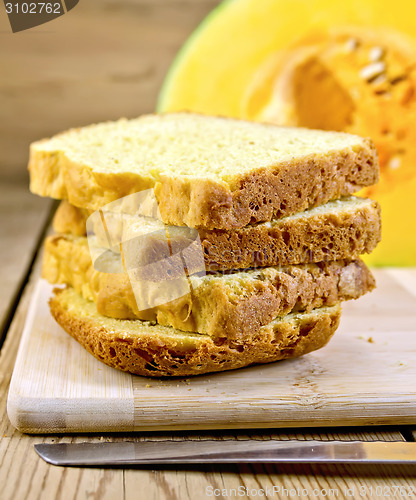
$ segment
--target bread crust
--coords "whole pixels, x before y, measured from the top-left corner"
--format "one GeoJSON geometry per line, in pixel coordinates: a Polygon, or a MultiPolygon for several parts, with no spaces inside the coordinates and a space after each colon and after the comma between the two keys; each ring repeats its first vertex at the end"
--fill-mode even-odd
{"type": "Polygon", "coordinates": [[[190,279],[191,292],[155,308],[139,311],[130,281],[125,273],[120,274],[102,273],[93,268],[86,238],[76,238],[60,236],[46,238],[42,274],[50,283],[70,285],[86,299],[95,301],[99,313],[105,316],[121,319],[138,319],[155,321],[159,324],[185,331],[204,333],[214,338],[242,339],[254,336],[261,328],[278,316],[283,316],[292,312],[306,311],[325,306],[332,306],[344,300],[355,299],[374,288],[375,281],[370,271],[360,259],[282,267],[272,267],[237,273],[190,279]]]}
{"type": "MultiPolygon", "coordinates": [[[[31,180],[30,187],[33,193],[58,199],[65,199],[75,206],[95,210],[124,196],[150,188],[154,189],[163,221],[168,224],[215,229],[238,229],[250,224],[284,217],[358,191],[362,188],[376,183],[378,179],[378,161],[376,151],[371,139],[362,139],[358,137],[355,145],[324,153],[294,156],[292,160],[267,165],[242,174],[237,172],[225,181],[163,172],[156,172],[152,175],[125,171],[115,173],[93,168],[79,160],[75,160],[63,150],[48,149],[48,139],[32,144],[30,150],[29,168],[31,180]]],[[[263,123],[262,127],[274,127],[263,123]]],[[[182,119],[178,113],[178,123],[182,119]]]]}
{"type": "Polygon", "coordinates": [[[105,318],[97,313],[94,304],[82,298],[72,289],[56,290],[50,301],[51,313],[57,322],[90,353],[104,363],[115,368],[135,374],[152,377],[188,376],[234,369],[243,367],[256,363],[267,363],[300,356],[322,347],[327,343],[338,327],[341,313],[340,306],[315,310],[309,313],[292,315],[263,327],[259,334],[252,338],[240,341],[222,339],[218,342],[206,335],[188,334],[172,328],[155,325],[138,320],[130,321],[105,318]]]}

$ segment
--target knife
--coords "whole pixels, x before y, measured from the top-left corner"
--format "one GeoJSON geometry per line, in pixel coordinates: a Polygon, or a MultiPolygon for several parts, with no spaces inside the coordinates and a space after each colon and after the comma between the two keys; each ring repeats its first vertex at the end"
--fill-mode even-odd
{"type": "Polygon", "coordinates": [[[136,442],[72,443],[38,444],[34,445],[36,452],[48,463],[61,466],[91,466],[159,464],[251,463],[256,462],[273,463],[416,463],[416,442],[396,442],[328,441],[304,441],[290,440],[284,441],[270,440],[266,441],[254,440],[206,440],[192,441],[148,441],[136,442]]]}

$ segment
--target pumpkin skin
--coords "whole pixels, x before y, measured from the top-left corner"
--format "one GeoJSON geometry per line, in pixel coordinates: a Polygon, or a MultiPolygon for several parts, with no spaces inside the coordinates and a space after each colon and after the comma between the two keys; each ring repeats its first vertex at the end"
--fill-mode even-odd
{"type": "MultiPolygon", "coordinates": [[[[385,115],[384,111],[377,114],[377,101],[368,100],[367,112],[364,105],[358,106],[362,96],[356,100],[358,120],[349,121],[348,96],[335,93],[330,105],[338,110],[338,114],[326,113],[326,122],[313,115],[313,109],[300,116],[293,112],[293,103],[285,92],[281,93],[280,107],[273,109],[278,84],[282,82],[288,63],[296,58],[299,51],[315,50],[321,44],[320,55],[325,54],[325,43],[332,44],[333,35],[340,32],[370,39],[375,47],[377,40],[388,45],[389,36],[383,34],[383,29],[398,39],[397,45],[406,44],[406,65],[416,67],[416,20],[414,3],[408,0],[343,0],[228,0],[221,4],[207,17],[182,48],[172,66],[162,88],[158,104],[158,111],[190,110],[207,114],[229,116],[260,121],[271,121],[279,124],[310,126],[314,128],[331,128],[373,137],[379,150],[381,167],[380,184],[360,194],[369,195],[379,201],[382,207],[383,227],[383,239],[375,251],[364,259],[368,264],[385,266],[392,265],[399,266],[416,265],[416,97],[411,96],[410,107],[389,108],[388,122],[394,121],[396,116],[404,118],[393,132],[407,132],[406,152],[398,164],[392,152],[397,145],[380,138],[372,125],[385,115]]],[[[305,98],[311,100],[325,94],[326,88],[321,88],[320,92],[307,94],[305,98]]],[[[344,90],[350,90],[356,83],[348,78],[344,83],[344,90]]],[[[342,87],[342,72],[334,71],[342,87]]],[[[416,80],[412,75],[411,88],[416,80]]]]}

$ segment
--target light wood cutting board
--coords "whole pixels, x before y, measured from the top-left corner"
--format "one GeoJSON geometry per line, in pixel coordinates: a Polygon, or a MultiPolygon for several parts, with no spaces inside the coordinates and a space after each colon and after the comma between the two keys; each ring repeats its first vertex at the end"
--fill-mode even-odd
{"type": "Polygon", "coordinates": [[[389,269],[375,272],[378,289],[356,301],[345,303],[341,325],[334,337],[325,348],[301,358],[227,372],[184,379],[158,380],[135,376],[110,368],[95,359],[57,325],[50,315],[47,303],[52,287],[43,281],[39,282],[32,301],[17,358],[8,397],[8,415],[13,425],[23,432],[34,433],[88,432],[233,428],[369,425],[374,424],[416,424],[416,270],[389,269]]]}

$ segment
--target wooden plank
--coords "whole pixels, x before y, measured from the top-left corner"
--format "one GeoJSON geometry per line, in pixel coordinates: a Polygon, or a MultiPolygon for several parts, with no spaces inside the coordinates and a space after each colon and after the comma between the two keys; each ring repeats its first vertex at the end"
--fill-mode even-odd
{"type": "MultiPolygon", "coordinates": [[[[16,363],[16,367],[22,367],[25,373],[22,379],[17,368],[12,381],[9,396],[8,410],[11,420],[20,430],[28,431],[25,421],[35,422],[42,415],[48,423],[46,427],[39,425],[33,432],[48,432],[48,428],[53,432],[78,431],[120,431],[133,430],[134,402],[131,375],[99,364],[68,335],[59,328],[50,314],[47,300],[42,300],[42,315],[38,315],[34,307],[39,287],[35,288],[34,299],[28,312],[28,322],[33,321],[42,340],[39,344],[24,328],[23,341],[16,363]],[[45,398],[38,398],[30,389],[25,398],[25,388],[32,378],[38,381],[40,376],[45,398]],[[86,389],[88,393],[88,399],[85,406],[77,407],[76,401],[84,399],[86,389]],[[71,370],[72,363],[81,356],[83,364],[77,364],[77,369],[71,370]],[[15,408],[19,408],[18,415],[15,408]],[[36,359],[36,364],[31,362],[36,359]]],[[[51,286],[42,281],[47,288],[50,296],[51,286]]]]}
{"type": "Polygon", "coordinates": [[[20,288],[29,268],[38,245],[40,236],[48,219],[52,205],[51,200],[46,200],[31,194],[26,184],[13,184],[4,182],[0,184],[0,225],[1,229],[0,248],[0,259],[2,263],[0,273],[0,338],[20,288]]]}
{"type": "Polygon", "coordinates": [[[372,293],[344,306],[345,314],[339,331],[325,348],[298,359],[210,375],[170,380],[151,380],[116,371],[96,360],[62,330],[51,317],[47,304],[52,287],[44,283],[39,287],[24,337],[10,391],[10,418],[19,429],[28,432],[91,432],[168,429],[255,428],[382,424],[408,424],[416,422],[416,365],[416,298],[384,271],[377,271],[378,288],[372,293]],[[400,308],[400,319],[394,312],[400,308]],[[38,360],[44,357],[48,360],[42,363],[38,360]],[[97,415],[93,420],[86,415],[97,415]]]}
{"type": "Polygon", "coordinates": [[[137,498],[137,491],[141,492],[144,498],[151,500],[185,499],[214,497],[214,488],[217,498],[236,498],[238,489],[243,489],[242,498],[255,498],[264,496],[268,492],[267,497],[280,499],[295,498],[341,498],[376,498],[375,492],[382,493],[379,498],[403,498],[394,494],[398,484],[411,496],[414,492],[415,484],[410,467],[396,466],[363,466],[321,465],[299,466],[294,465],[278,466],[257,464],[259,465],[221,466],[214,467],[210,466],[190,468],[179,470],[163,470],[157,469],[150,472],[146,471],[130,470],[125,471],[125,499],[130,500],[137,498]],[[276,490],[272,494],[274,486],[276,490]]]}
{"type": "MultiPolygon", "coordinates": [[[[227,431],[125,434],[114,437],[110,435],[82,436],[33,436],[25,435],[14,429],[7,418],[6,405],[8,386],[34,283],[39,275],[39,259],[32,278],[23,295],[0,357],[0,483],[2,487],[2,500],[12,500],[30,498],[66,499],[111,498],[170,500],[175,499],[191,500],[205,496],[207,486],[230,488],[244,485],[258,489],[273,485],[295,485],[312,492],[313,487],[323,488],[327,486],[343,489],[338,498],[345,498],[343,487],[357,488],[361,485],[373,486],[407,485],[411,480],[413,470],[402,466],[390,467],[371,466],[358,468],[349,466],[254,466],[201,466],[176,468],[160,467],[121,470],[113,469],[60,468],[51,466],[42,461],[33,450],[33,444],[41,442],[66,442],[111,440],[204,439],[328,439],[399,440],[403,438],[396,428],[381,428],[333,429],[295,432],[284,430],[277,432],[227,431]]],[[[276,494],[273,498],[289,498],[284,494],[276,494]]]]}
{"type": "Polygon", "coordinates": [[[211,9],[218,4],[220,0],[153,1],[118,1],[89,0],[81,2],[69,13],[49,23],[18,34],[12,34],[4,9],[0,9],[0,30],[1,34],[0,55],[0,148],[0,172],[10,177],[25,178],[29,143],[68,128],[105,120],[116,119],[122,116],[132,117],[154,110],[158,93],[168,68],[180,46],[211,9]]]}
{"type": "MultiPolygon", "coordinates": [[[[0,484],[2,485],[1,498],[5,500],[16,500],[30,498],[67,499],[77,499],[94,498],[107,499],[122,498],[123,492],[123,470],[96,469],[58,468],[50,466],[38,457],[33,447],[34,443],[47,442],[70,442],[83,441],[85,438],[67,437],[60,438],[50,437],[33,437],[20,433],[13,428],[7,418],[6,405],[9,384],[18,346],[34,284],[38,280],[40,273],[40,259],[38,259],[33,275],[25,290],[0,355],[0,484]]],[[[90,439],[98,441],[100,437],[90,439]]]]}

